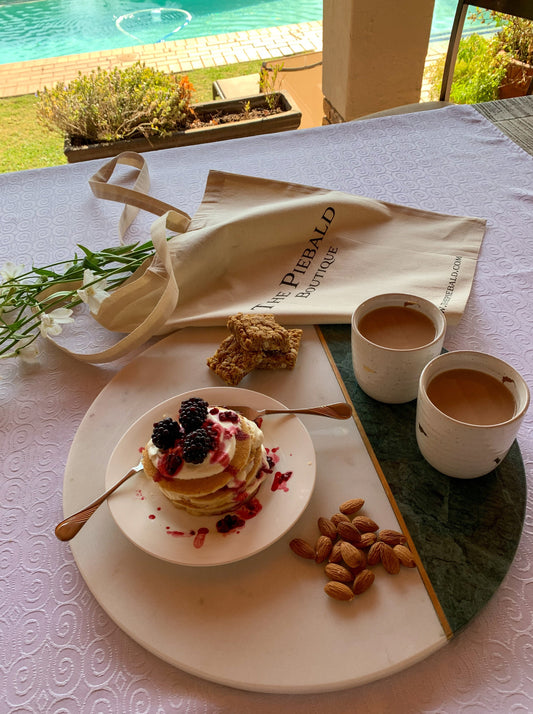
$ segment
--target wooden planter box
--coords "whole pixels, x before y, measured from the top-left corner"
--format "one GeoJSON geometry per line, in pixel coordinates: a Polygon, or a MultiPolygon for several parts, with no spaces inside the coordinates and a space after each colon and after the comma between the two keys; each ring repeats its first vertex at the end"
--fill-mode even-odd
{"type": "MultiPolygon", "coordinates": [[[[192,145],[297,129],[301,121],[301,112],[295,105],[291,97],[285,91],[276,92],[282,112],[258,118],[218,124],[205,127],[181,130],[165,136],[158,136],[147,139],[143,137],[98,144],[90,144],[79,146],[72,146],[68,138],[64,141],[64,153],[69,163],[112,157],[124,151],[144,152],[182,146],[192,145]]],[[[254,108],[266,106],[265,97],[262,93],[252,96],[229,100],[212,101],[193,105],[194,112],[201,118],[215,111],[222,113],[240,113],[247,102],[254,108]]]]}
{"type": "Polygon", "coordinates": [[[499,89],[499,98],[502,99],[527,95],[526,94],[533,77],[533,66],[520,62],[517,60],[512,60],[508,66],[506,76],[499,89]]]}

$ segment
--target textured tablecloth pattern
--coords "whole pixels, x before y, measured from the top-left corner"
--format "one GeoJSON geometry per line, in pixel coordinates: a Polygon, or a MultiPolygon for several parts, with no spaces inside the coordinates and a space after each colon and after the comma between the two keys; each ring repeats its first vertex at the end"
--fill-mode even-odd
{"type": "MultiPolygon", "coordinates": [[[[99,367],[79,364],[48,345],[40,365],[26,366],[10,361],[0,362],[0,452],[2,456],[0,488],[0,710],[13,713],[31,712],[138,713],[184,712],[195,714],[236,711],[301,713],[362,711],[377,712],[524,712],[533,710],[532,652],[533,572],[532,567],[533,537],[532,506],[530,497],[524,531],[515,561],[493,600],[456,640],[421,664],[390,678],[354,690],[325,695],[278,696],[247,693],[200,681],[158,660],[124,634],[100,609],[77,570],[67,546],[54,539],[53,527],[62,517],[61,496],[63,472],[72,438],[91,402],[125,362],[99,367]]],[[[488,218],[488,227],[471,296],[462,322],[447,335],[446,348],[484,350],[511,362],[533,385],[533,270],[532,247],[533,203],[533,159],[469,107],[452,107],[441,110],[148,154],[154,195],[192,214],[199,203],[209,168],[323,186],[430,210],[488,218]]],[[[0,176],[0,234],[2,260],[39,265],[71,257],[78,242],[99,248],[116,243],[119,206],[94,199],[86,182],[100,164],[94,162],[0,176]]],[[[530,410],[518,437],[529,479],[533,473],[533,416],[530,410]]],[[[146,239],[152,217],[142,215],[130,232],[129,240],[146,239]]]]}

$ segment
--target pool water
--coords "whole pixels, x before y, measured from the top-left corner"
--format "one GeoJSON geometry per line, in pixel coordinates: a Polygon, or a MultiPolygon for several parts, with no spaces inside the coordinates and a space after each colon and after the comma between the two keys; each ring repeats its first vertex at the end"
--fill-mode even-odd
{"type": "MultiPolygon", "coordinates": [[[[457,6],[457,0],[435,0],[433,20],[431,30],[431,41],[448,40],[450,35],[457,6]]],[[[464,26],[463,34],[466,35],[473,32],[483,33],[493,31],[494,24],[487,12],[483,13],[486,22],[482,24],[478,21],[474,21],[470,18],[471,12],[475,11],[475,7],[471,7],[467,14],[464,26]]]]}
{"type": "Polygon", "coordinates": [[[275,26],[322,19],[322,0],[269,0],[252,2],[239,0],[138,0],[0,0],[0,64],[4,63],[119,48],[142,44],[152,44],[163,40],[182,39],[275,26]],[[190,21],[178,30],[187,18],[183,10],[190,15],[190,21]]]}
{"type": "MultiPolygon", "coordinates": [[[[71,0],[0,0],[0,64],[111,49],[255,29],[322,20],[322,0],[215,0],[71,0]]],[[[431,39],[448,38],[457,0],[436,0],[431,39]]]]}

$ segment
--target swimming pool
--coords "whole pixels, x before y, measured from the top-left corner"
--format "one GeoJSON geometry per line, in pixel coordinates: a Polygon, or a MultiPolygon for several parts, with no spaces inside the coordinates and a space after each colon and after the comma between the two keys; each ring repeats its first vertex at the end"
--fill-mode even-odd
{"type": "MultiPolygon", "coordinates": [[[[0,0],[0,64],[126,47],[188,38],[322,20],[322,0],[215,0],[72,0],[0,0]]],[[[432,27],[432,39],[448,38],[457,0],[435,0],[435,9],[432,27]]]]}
{"type": "Polygon", "coordinates": [[[245,0],[120,0],[0,0],[0,64],[4,63],[155,43],[165,39],[182,39],[322,19],[322,0],[270,0],[251,2],[245,0]],[[187,19],[182,10],[190,14],[190,21],[177,31],[172,32],[187,19]]]}
{"type": "MultiPolygon", "coordinates": [[[[431,41],[448,40],[449,38],[457,5],[457,0],[435,0],[433,20],[431,30],[431,41]]],[[[488,14],[489,13],[483,13],[486,21],[484,25],[478,22],[472,21],[469,16],[472,13],[468,12],[465,22],[463,34],[468,34],[474,32],[490,32],[495,27],[488,14]]],[[[470,10],[474,11],[474,6],[470,10]]]]}

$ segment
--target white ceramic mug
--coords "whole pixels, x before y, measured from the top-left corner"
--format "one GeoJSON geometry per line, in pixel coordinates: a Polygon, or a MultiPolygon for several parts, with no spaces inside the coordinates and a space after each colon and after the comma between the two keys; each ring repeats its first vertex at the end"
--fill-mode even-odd
{"type": "Polygon", "coordinates": [[[425,365],[441,352],[446,330],[446,321],[444,315],[435,304],[423,298],[404,293],[391,293],[380,295],[367,299],[356,308],[352,317],[351,341],[353,369],[358,383],[365,393],[379,401],[387,403],[403,403],[413,400],[417,397],[419,377],[425,365]],[[421,315],[421,319],[432,328],[428,338],[414,346],[409,347],[409,338],[401,348],[376,343],[373,339],[382,339],[382,334],[376,337],[366,329],[366,321],[372,319],[370,313],[376,315],[375,311],[383,308],[401,308],[413,311],[415,320],[417,315],[421,315]]]}
{"type": "Polygon", "coordinates": [[[426,460],[440,472],[449,476],[466,479],[475,478],[491,472],[503,460],[514,441],[529,404],[529,389],[524,380],[514,368],[496,357],[475,351],[457,351],[443,354],[432,360],[424,369],[420,379],[416,419],[416,436],[419,449],[426,460]],[[478,385],[478,378],[480,372],[483,377],[478,385]]]}

